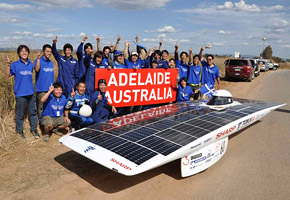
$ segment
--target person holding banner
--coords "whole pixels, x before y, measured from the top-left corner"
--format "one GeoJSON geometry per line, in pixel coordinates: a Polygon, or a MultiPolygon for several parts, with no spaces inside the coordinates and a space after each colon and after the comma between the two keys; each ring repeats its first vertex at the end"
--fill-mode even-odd
{"type": "MultiPolygon", "coordinates": [[[[79,63],[79,75],[80,79],[86,75],[86,68],[84,64],[84,58],[88,55],[92,56],[94,51],[93,52],[93,47],[91,43],[86,43],[84,46],[84,42],[87,40],[88,36],[86,34],[83,38],[83,39],[78,47],[77,52],[76,52],[79,63]],[[84,52],[83,54],[83,50],[84,48],[84,52]]],[[[93,60],[92,57],[90,62],[94,61],[93,60]]]]}
{"type": "Polygon", "coordinates": [[[115,58],[116,59],[112,59],[112,56],[109,56],[109,63],[113,62],[112,63],[114,64],[112,64],[114,69],[125,69],[128,67],[122,63],[123,59],[124,59],[123,54],[123,53],[119,51],[115,51],[113,55],[115,58]]]}
{"type": "MultiPolygon", "coordinates": [[[[125,65],[130,69],[135,69],[135,70],[143,67],[145,61],[145,57],[146,53],[144,48],[140,48],[140,55],[136,52],[132,52],[131,54],[131,58],[129,61],[129,46],[130,46],[129,42],[125,42],[124,57],[125,61],[125,65]]],[[[136,34],[136,42],[138,43],[139,38],[138,37],[136,34]]]]}
{"type": "Polygon", "coordinates": [[[105,79],[101,79],[99,80],[98,81],[98,88],[91,96],[90,101],[90,105],[92,109],[93,112],[91,117],[93,118],[93,122],[96,123],[97,123],[108,120],[112,112],[113,113],[115,114],[117,111],[115,107],[108,104],[108,101],[105,95],[107,84],[105,79]]]}
{"type": "Polygon", "coordinates": [[[194,94],[190,86],[187,85],[187,79],[184,77],[183,76],[180,80],[180,84],[179,86],[177,81],[176,84],[176,88],[178,89],[177,93],[177,97],[176,101],[178,102],[182,101],[186,101],[193,100],[192,96],[194,95],[194,94]]]}
{"type": "Polygon", "coordinates": [[[189,65],[190,64],[186,63],[187,57],[188,59],[188,55],[187,53],[183,51],[180,55],[180,59],[179,60],[178,52],[179,44],[177,43],[175,47],[175,56],[176,68],[180,69],[179,70],[179,74],[180,78],[181,81],[181,78],[186,78],[187,80],[187,75],[189,67],[189,65]]]}
{"type": "Polygon", "coordinates": [[[145,65],[146,67],[150,67],[151,66],[152,68],[152,62],[154,59],[157,63],[157,67],[155,68],[161,68],[168,69],[168,61],[165,61],[161,59],[162,54],[160,50],[156,50],[156,47],[153,47],[149,53],[149,54],[145,61],[145,65]]]}
{"type": "Polygon", "coordinates": [[[86,68],[85,85],[86,83],[86,95],[91,95],[95,90],[95,73],[96,69],[100,68],[104,68],[102,65],[102,61],[104,57],[103,52],[101,51],[99,51],[94,54],[93,62],[91,62],[91,57],[90,55],[86,55],[86,56],[84,59],[84,64],[86,68]]]}
{"type": "Polygon", "coordinates": [[[67,97],[69,96],[70,92],[75,85],[79,79],[79,66],[78,62],[72,55],[73,49],[73,45],[69,44],[68,43],[63,46],[63,49],[65,56],[60,55],[56,47],[57,39],[57,35],[56,37],[53,41],[52,48],[52,52],[58,64],[58,75],[57,82],[61,83],[63,87],[63,94],[67,97]]]}

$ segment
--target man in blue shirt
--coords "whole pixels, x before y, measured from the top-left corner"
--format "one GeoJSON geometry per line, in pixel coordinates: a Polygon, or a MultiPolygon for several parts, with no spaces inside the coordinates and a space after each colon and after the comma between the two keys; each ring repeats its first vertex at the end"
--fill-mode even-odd
{"type": "Polygon", "coordinates": [[[103,57],[103,52],[99,51],[94,54],[93,62],[91,62],[91,57],[92,56],[88,55],[84,58],[84,64],[86,68],[86,75],[85,79],[86,87],[86,95],[90,96],[95,90],[95,75],[96,69],[100,68],[104,68],[105,67],[101,65],[104,55],[103,57]]]}
{"type": "Polygon", "coordinates": [[[58,76],[57,81],[61,83],[63,87],[63,94],[67,97],[68,97],[72,89],[78,81],[80,77],[79,76],[79,65],[77,60],[72,56],[73,48],[71,44],[65,44],[63,48],[63,49],[65,56],[60,55],[57,50],[56,45],[57,41],[57,37],[53,40],[52,51],[52,52],[58,64],[58,76]]]}
{"type": "Polygon", "coordinates": [[[50,85],[54,83],[54,68],[53,63],[50,59],[50,58],[52,54],[52,49],[51,45],[47,44],[45,44],[42,49],[42,57],[40,53],[39,55],[38,53],[37,58],[34,63],[35,74],[36,86],[36,93],[37,91],[36,97],[38,113],[38,118],[40,118],[43,111],[43,104],[41,101],[41,99],[48,90],[50,86],[50,85]]]}
{"type": "Polygon", "coordinates": [[[49,91],[43,96],[41,100],[44,104],[44,109],[41,118],[41,124],[44,128],[44,141],[48,143],[48,138],[51,131],[56,134],[60,136],[62,136],[62,131],[68,132],[69,131],[68,127],[71,123],[69,118],[68,117],[63,115],[64,113],[64,109],[67,102],[67,101],[66,97],[62,94],[63,92],[62,86],[60,82],[55,82],[54,84],[49,87],[49,91]]]}
{"type": "Polygon", "coordinates": [[[139,54],[136,52],[132,52],[131,55],[131,59],[129,59],[129,42],[125,42],[124,56],[125,64],[126,65],[128,69],[139,69],[143,67],[144,65],[145,52],[144,49],[141,49],[140,57],[139,54]]]}
{"type": "Polygon", "coordinates": [[[33,64],[28,58],[30,52],[29,48],[25,45],[20,45],[17,49],[17,53],[19,57],[19,60],[12,63],[12,61],[7,57],[7,63],[8,65],[6,73],[7,78],[13,76],[15,77],[14,84],[14,91],[16,98],[16,115],[15,119],[16,123],[16,133],[21,135],[23,139],[25,139],[24,132],[23,134],[24,113],[27,106],[28,106],[30,126],[30,131],[38,140],[39,136],[37,132],[37,116],[35,99],[33,83],[32,75],[33,71],[33,64]]]}
{"type": "Polygon", "coordinates": [[[184,77],[180,79],[180,84],[179,86],[177,81],[176,86],[177,90],[178,89],[177,93],[177,97],[176,101],[178,102],[182,101],[186,101],[193,100],[192,96],[194,95],[194,94],[190,86],[187,85],[187,81],[184,77]]]}
{"type": "Polygon", "coordinates": [[[187,64],[186,62],[188,55],[186,52],[181,52],[180,56],[180,60],[178,54],[178,49],[179,47],[178,42],[175,47],[175,54],[176,68],[180,69],[179,70],[179,74],[180,78],[181,81],[181,78],[185,78],[187,79],[188,72],[189,66],[192,63],[187,64]]]}
{"type": "MultiPolygon", "coordinates": [[[[79,64],[79,75],[80,79],[84,78],[86,74],[86,68],[84,64],[84,58],[88,55],[92,56],[93,54],[93,47],[91,43],[86,43],[84,46],[84,42],[87,40],[88,36],[86,35],[85,34],[82,41],[78,47],[77,52],[76,52],[79,64]],[[84,48],[84,52],[83,54],[83,50],[84,48]]],[[[91,59],[91,63],[93,61],[92,57],[91,59]]]]}
{"type": "Polygon", "coordinates": [[[150,51],[148,56],[145,61],[145,67],[149,68],[152,64],[152,62],[154,59],[157,63],[157,67],[155,68],[161,68],[168,69],[168,61],[160,59],[162,54],[160,50],[154,50],[157,48],[155,47],[151,49],[151,51],[150,51]]]}
{"type": "Polygon", "coordinates": [[[94,123],[97,123],[108,120],[111,113],[114,113],[114,115],[117,111],[115,107],[108,104],[108,101],[105,95],[106,86],[107,86],[105,79],[100,79],[98,82],[98,90],[95,91],[90,98],[90,105],[93,111],[92,116],[94,123]]]}
{"type": "Polygon", "coordinates": [[[199,64],[200,58],[199,60],[199,55],[195,55],[193,58],[193,65],[191,65],[189,66],[188,75],[188,81],[187,81],[190,85],[194,94],[194,100],[197,100],[199,96],[199,93],[194,91],[199,90],[200,78],[201,70],[201,66],[199,64]]]}
{"type": "MultiPolygon", "coordinates": [[[[214,88],[215,82],[216,79],[217,83],[217,90],[219,90],[220,78],[219,70],[217,66],[214,64],[213,59],[214,61],[214,56],[210,54],[207,57],[207,61],[204,60],[204,59],[200,59],[202,60],[201,63],[203,67],[202,72],[202,77],[201,81],[202,85],[206,84],[208,85],[212,85],[214,88]]],[[[205,48],[201,48],[201,49],[199,54],[200,58],[202,58],[202,53],[204,49],[205,48]]]]}
{"type": "Polygon", "coordinates": [[[93,119],[90,117],[86,117],[79,115],[79,111],[81,107],[85,104],[89,105],[89,96],[88,96],[85,94],[86,86],[85,82],[81,81],[79,81],[76,87],[76,91],[72,90],[71,94],[65,107],[65,116],[69,116],[69,118],[71,121],[72,126],[77,130],[83,127],[85,127],[92,124],[93,123],[93,119]]]}
{"type": "MultiPolygon", "coordinates": [[[[113,56],[115,57],[114,61],[112,62],[113,64],[113,68],[116,69],[125,69],[128,67],[122,63],[124,59],[123,54],[123,53],[119,51],[115,51],[117,52],[114,52],[113,56]]],[[[112,60],[111,57],[110,60],[112,60]]]]}

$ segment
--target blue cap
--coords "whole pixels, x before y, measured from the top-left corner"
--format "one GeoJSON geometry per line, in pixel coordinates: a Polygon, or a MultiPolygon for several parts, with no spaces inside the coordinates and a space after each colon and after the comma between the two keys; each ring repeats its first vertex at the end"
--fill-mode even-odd
{"type": "Polygon", "coordinates": [[[124,54],[120,51],[115,51],[114,55],[117,56],[122,55],[124,54]]]}

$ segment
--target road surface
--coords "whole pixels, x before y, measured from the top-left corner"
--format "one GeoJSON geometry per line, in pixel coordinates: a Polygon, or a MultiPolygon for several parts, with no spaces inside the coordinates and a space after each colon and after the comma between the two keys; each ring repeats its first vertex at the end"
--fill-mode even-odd
{"type": "Polygon", "coordinates": [[[103,199],[184,199],[221,199],[225,200],[240,199],[289,199],[290,195],[290,94],[290,70],[280,70],[273,72],[267,72],[250,83],[246,82],[230,82],[230,90],[236,97],[287,103],[287,105],[271,113],[255,124],[230,138],[226,154],[221,160],[204,172],[187,178],[180,178],[180,160],[176,161],[136,176],[128,177],[118,174],[99,165],[71,151],[57,142],[57,137],[52,138],[48,144],[40,142],[30,146],[24,147],[8,157],[0,166],[0,195],[2,199],[103,199]]]}

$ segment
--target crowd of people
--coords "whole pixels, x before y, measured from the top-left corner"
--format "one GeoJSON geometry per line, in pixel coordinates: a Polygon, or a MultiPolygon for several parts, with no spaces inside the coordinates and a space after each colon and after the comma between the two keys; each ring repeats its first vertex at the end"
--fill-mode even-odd
{"type": "Polygon", "coordinates": [[[203,95],[209,95],[213,92],[216,81],[219,90],[219,68],[213,63],[214,55],[207,55],[206,60],[201,57],[204,49],[202,47],[198,55],[192,55],[192,48],[189,53],[182,51],[179,56],[178,50],[179,48],[178,42],[175,46],[174,58],[169,58],[169,52],[166,50],[162,50],[162,40],[159,44],[159,50],[154,47],[147,53],[147,49],[143,45],[139,44],[139,39],[136,34],[136,51],[130,52],[130,42],[125,42],[124,52],[117,50],[122,37],[118,37],[115,45],[106,46],[101,49],[100,41],[100,37],[97,37],[97,50],[94,54],[93,44],[89,43],[85,43],[87,36],[84,37],[77,49],[77,59],[73,57],[73,47],[70,43],[63,46],[63,56],[59,53],[56,46],[57,42],[57,37],[53,40],[52,45],[46,44],[42,47],[42,52],[37,55],[37,59],[32,63],[29,59],[30,49],[25,45],[19,45],[17,49],[19,60],[12,62],[7,55],[7,77],[15,76],[14,91],[16,99],[16,114],[15,118],[16,126],[16,134],[20,134],[22,138],[25,138],[23,127],[25,110],[28,106],[30,129],[35,138],[41,138],[36,128],[39,122],[45,142],[48,142],[49,136],[53,133],[60,135],[69,132],[70,128],[78,129],[89,125],[107,120],[113,116],[118,116],[141,110],[150,108],[152,106],[140,106],[120,108],[116,108],[108,103],[105,93],[107,84],[105,79],[95,80],[95,74],[98,68],[119,69],[164,68],[178,68],[178,74],[176,88],[177,92],[176,101],[198,100],[203,95]],[[89,105],[93,113],[89,116],[82,116],[79,111],[85,105],[89,105]],[[56,82],[54,82],[54,67],[50,57],[53,55],[58,64],[58,76],[56,82]],[[35,94],[33,82],[33,69],[35,72],[35,94]],[[95,89],[95,82],[99,83],[96,91],[95,89]]]}

